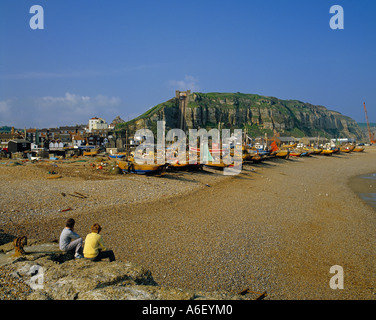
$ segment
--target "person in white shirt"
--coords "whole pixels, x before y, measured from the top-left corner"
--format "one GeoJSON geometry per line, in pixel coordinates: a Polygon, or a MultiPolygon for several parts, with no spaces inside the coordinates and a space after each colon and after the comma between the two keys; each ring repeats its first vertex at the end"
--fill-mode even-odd
{"type": "Polygon", "coordinates": [[[73,231],[74,229],[75,220],[73,218],[69,218],[66,223],[66,227],[62,230],[60,237],[59,246],[60,250],[65,251],[65,252],[74,251],[74,257],[77,258],[83,258],[83,240],[77,233],[73,231]]]}

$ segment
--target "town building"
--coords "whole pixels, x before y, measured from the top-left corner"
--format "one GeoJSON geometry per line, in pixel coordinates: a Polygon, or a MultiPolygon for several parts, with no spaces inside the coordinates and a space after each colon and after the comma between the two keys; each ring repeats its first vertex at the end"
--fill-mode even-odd
{"type": "Polygon", "coordinates": [[[8,152],[13,153],[28,151],[32,150],[31,149],[31,143],[28,141],[24,139],[16,139],[14,140],[10,140],[8,143],[8,152]]]}
{"type": "Polygon", "coordinates": [[[94,130],[100,129],[98,130],[108,129],[108,125],[106,121],[104,119],[95,117],[89,120],[88,128],[88,132],[92,132],[94,130]]]}

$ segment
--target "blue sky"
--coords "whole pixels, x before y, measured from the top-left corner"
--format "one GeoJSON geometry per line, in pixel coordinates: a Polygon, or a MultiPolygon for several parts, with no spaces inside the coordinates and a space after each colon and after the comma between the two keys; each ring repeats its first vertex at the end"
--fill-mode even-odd
{"type": "Polygon", "coordinates": [[[176,89],[188,89],[201,92],[234,92],[253,93],[287,99],[295,99],[327,107],[349,116],[360,122],[365,122],[362,102],[366,102],[370,121],[376,122],[375,82],[376,66],[376,1],[372,0],[315,0],[239,0],[227,1],[217,0],[185,1],[173,0],[145,1],[110,0],[106,1],[86,0],[1,0],[0,5],[0,125],[12,125],[18,127],[52,127],[85,123],[93,116],[103,117],[110,123],[118,114],[125,120],[131,119],[155,105],[173,97],[176,89]],[[344,30],[333,30],[329,27],[330,7],[337,4],[344,8],[344,30]],[[32,30],[28,24],[32,16],[29,12],[31,5],[41,5],[44,10],[44,30],[32,30]]]}

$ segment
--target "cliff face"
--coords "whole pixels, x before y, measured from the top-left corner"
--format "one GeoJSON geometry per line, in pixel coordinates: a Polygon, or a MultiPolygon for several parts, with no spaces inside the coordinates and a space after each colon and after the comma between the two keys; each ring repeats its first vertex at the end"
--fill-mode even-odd
{"type": "MultiPolygon", "coordinates": [[[[355,138],[359,140],[364,139],[364,134],[354,120],[337,112],[329,110],[322,106],[317,106],[295,100],[282,100],[272,97],[261,96],[253,94],[231,93],[194,93],[188,96],[189,101],[185,111],[185,120],[186,128],[218,128],[219,123],[222,128],[239,129],[246,129],[249,134],[257,135],[266,133],[271,134],[278,132],[284,135],[292,135],[296,137],[311,136],[342,137],[355,138]]],[[[179,99],[174,98],[151,109],[139,117],[125,124],[131,130],[147,127],[155,131],[157,120],[165,120],[167,129],[179,128],[179,99]]]]}

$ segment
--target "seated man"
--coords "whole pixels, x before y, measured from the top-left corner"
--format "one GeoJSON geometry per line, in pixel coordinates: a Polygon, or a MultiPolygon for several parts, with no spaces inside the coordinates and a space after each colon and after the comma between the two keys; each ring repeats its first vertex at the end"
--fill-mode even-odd
{"type": "Polygon", "coordinates": [[[84,257],[93,261],[99,261],[108,257],[110,262],[115,261],[115,257],[112,250],[107,250],[103,242],[102,236],[98,234],[101,230],[101,226],[96,223],[91,227],[91,233],[86,236],[84,249],[83,254],[84,252],[84,257]]]}
{"type": "Polygon", "coordinates": [[[75,221],[72,217],[66,221],[66,226],[61,233],[60,238],[59,244],[60,250],[67,252],[72,251],[74,251],[74,257],[77,258],[83,258],[83,254],[82,250],[83,240],[78,234],[73,231],[74,227],[75,221]]]}

